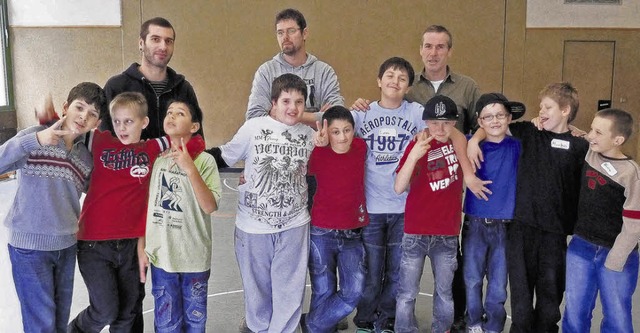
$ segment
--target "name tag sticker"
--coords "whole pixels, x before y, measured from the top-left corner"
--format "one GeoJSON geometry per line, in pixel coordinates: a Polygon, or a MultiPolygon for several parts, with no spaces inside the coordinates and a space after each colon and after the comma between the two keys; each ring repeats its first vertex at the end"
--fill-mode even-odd
{"type": "Polygon", "coordinates": [[[378,135],[380,136],[389,137],[395,137],[397,136],[397,132],[395,128],[381,128],[379,131],[378,135]]]}
{"type": "Polygon", "coordinates": [[[617,172],[617,171],[613,165],[609,162],[605,162],[601,164],[601,166],[609,176],[613,176],[618,173],[617,172]]]}
{"type": "Polygon", "coordinates": [[[554,138],[551,142],[551,147],[556,148],[568,150],[570,147],[570,142],[565,140],[555,139],[554,138]]]}

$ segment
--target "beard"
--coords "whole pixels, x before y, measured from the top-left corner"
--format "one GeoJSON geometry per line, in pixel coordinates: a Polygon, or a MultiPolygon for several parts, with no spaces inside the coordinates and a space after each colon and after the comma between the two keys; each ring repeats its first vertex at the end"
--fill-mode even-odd
{"type": "Polygon", "coordinates": [[[157,59],[154,55],[152,51],[145,47],[143,50],[143,55],[147,63],[155,67],[164,68],[166,68],[172,56],[172,54],[166,54],[165,58],[163,59],[157,59]]]}

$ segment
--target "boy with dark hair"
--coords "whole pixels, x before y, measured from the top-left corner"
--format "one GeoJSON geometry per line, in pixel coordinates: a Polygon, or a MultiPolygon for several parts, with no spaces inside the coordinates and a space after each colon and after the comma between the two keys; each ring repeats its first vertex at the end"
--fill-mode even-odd
{"type": "MultiPolygon", "coordinates": [[[[512,316],[511,332],[545,332],[558,330],[557,324],[561,318],[560,307],[565,287],[565,261],[568,235],[572,233],[576,221],[581,172],[588,146],[584,139],[573,136],[569,129],[569,121],[575,118],[579,105],[577,91],[569,82],[548,84],[539,94],[540,102],[539,120],[543,129],[539,130],[530,122],[516,122],[509,125],[510,134],[521,140],[522,152],[519,162],[514,219],[508,230],[507,258],[512,316]]],[[[478,143],[484,139],[485,131],[480,128],[469,142],[469,157],[479,167],[480,155],[478,143]]]]}
{"type": "Polygon", "coordinates": [[[174,100],[169,105],[163,125],[164,130],[170,138],[172,147],[170,152],[156,159],[153,168],[148,199],[145,252],[151,267],[152,291],[154,298],[154,324],[157,332],[206,332],[208,283],[211,267],[212,226],[211,215],[217,209],[221,194],[221,183],[214,157],[204,152],[204,139],[197,133],[201,126],[202,114],[199,108],[185,100],[174,100]]]}
{"type": "Polygon", "coordinates": [[[510,122],[523,116],[525,109],[524,104],[507,100],[505,96],[499,93],[482,94],[476,104],[478,124],[486,133],[486,138],[480,144],[485,160],[475,174],[482,179],[489,179],[494,182],[489,186],[493,193],[488,201],[478,199],[468,191],[464,200],[464,211],[466,215],[462,232],[463,268],[466,294],[467,316],[467,331],[471,333],[493,332],[502,332],[506,318],[505,304],[507,297],[507,272],[506,249],[508,223],[512,222],[515,207],[516,181],[521,145],[519,140],[506,134],[510,122]],[[487,282],[486,295],[483,303],[483,282],[486,276],[487,282]]]}
{"type": "Polygon", "coordinates": [[[98,332],[108,325],[112,331],[131,332],[135,317],[135,308],[140,292],[139,264],[137,250],[138,238],[145,236],[146,209],[151,168],[157,156],[170,145],[166,137],[144,141],[140,140],[142,131],[148,124],[146,99],[141,93],[125,92],[113,98],[109,106],[113,127],[117,137],[113,137],[110,132],[97,130],[90,133],[88,146],[93,155],[94,168],[79,220],[78,243],[78,265],[88,291],[90,304],[70,323],[68,332],[98,332]]]}
{"type": "Polygon", "coordinates": [[[393,57],[382,63],[379,69],[377,81],[381,96],[379,101],[372,102],[368,112],[352,111],[355,122],[355,133],[364,140],[368,148],[365,177],[365,189],[367,209],[370,220],[369,225],[363,228],[362,236],[366,252],[367,268],[364,293],[359,303],[354,321],[360,332],[389,331],[393,329],[394,324],[399,266],[402,251],[400,247],[403,233],[406,193],[396,194],[393,190],[395,170],[406,147],[413,137],[425,127],[422,117],[423,109],[422,105],[404,100],[405,95],[414,80],[414,71],[410,63],[403,58],[393,57]]]}
{"type": "Polygon", "coordinates": [[[277,77],[271,85],[271,113],[267,116],[248,119],[229,142],[219,148],[211,149],[215,155],[218,151],[226,165],[232,165],[241,160],[245,161],[245,183],[239,186],[238,205],[235,234],[235,251],[244,287],[246,324],[252,332],[295,332],[300,321],[309,253],[309,226],[310,216],[307,207],[307,185],[305,178],[309,157],[313,148],[313,129],[301,123],[307,95],[307,85],[298,75],[288,73],[277,77]]]}
{"type": "MultiPolygon", "coordinates": [[[[24,332],[66,332],[71,306],[76,255],[76,241],[77,223],[80,212],[80,197],[88,182],[93,166],[91,155],[85,144],[85,134],[98,125],[100,112],[107,107],[103,89],[94,83],[84,82],[72,88],[63,106],[63,117],[50,126],[42,125],[30,127],[19,132],[0,147],[0,174],[17,169],[18,183],[15,198],[5,219],[5,224],[10,230],[8,249],[12,267],[13,279],[21,307],[24,332]]],[[[45,111],[55,115],[50,99],[45,106],[45,111]]]]}
{"type": "Polygon", "coordinates": [[[587,136],[590,146],[583,169],[577,220],[574,233],[567,250],[566,281],[566,303],[562,326],[563,332],[590,332],[592,313],[598,293],[602,304],[603,318],[600,327],[600,332],[633,332],[632,311],[632,299],[637,283],[639,260],[637,247],[640,236],[640,166],[621,151],[621,146],[632,136],[633,120],[630,114],[620,109],[606,109],[597,112],[591,126],[591,130],[587,136]]]}
{"type": "Polygon", "coordinates": [[[398,166],[394,187],[395,192],[399,194],[409,190],[406,203],[404,231],[400,264],[395,326],[395,332],[418,332],[418,326],[415,314],[415,305],[426,256],[430,258],[434,279],[433,314],[431,331],[437,333],[448,332],[454,320],[454,311],[452,293],[452,284],[457,265],[458,236],[460,231],[462,190],[463,184],[462,169],[455,152],[450,137],[455,130],[458,114],[456,103],[444,95],[437,95],[425,103],[423,117],[429,130],[418,134],[417,140],[410,142],[398,166]]]}
{"type": "Polygon", "coordinates": [[[362,241],[362,228],[369,223],[365,202],[364,177],[367,148],[362,138],[354,138],[354,120],[349,111],[341,106],[333,106],[323,113],[324,125],[318,133],[328,138],[330,147],[315,147],[309,161],[309,174],[316,177],[318,188],[311,214],[309,268],[312,291],[309,313],[302,316],[301,325],[303,332],[335,332],[338,323],[352,312],[358,304],[364,288],[365,264],[365,253],[362,241]],[[338,273],[340,274],[340,290],[337,289],[338,273]]]}

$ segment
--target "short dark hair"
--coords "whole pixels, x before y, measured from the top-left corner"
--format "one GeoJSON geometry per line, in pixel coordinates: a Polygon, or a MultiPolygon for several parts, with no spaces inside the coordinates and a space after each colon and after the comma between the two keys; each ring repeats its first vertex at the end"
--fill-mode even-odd
{"type": "Polygon", "coordinates": [[[424,34],[429,33],[445,33],[448,35],[449,39],[448,43],[448,48],[451,49],[453,44],[453,39],[452,35],[446,27],[439,25],[432,25],[428,27],[427,28],[423,33],[421,38],[423,38],[422,42],[424,45],[424,34]]]}
{"type": "Polygon", "coordinates": [[[323,116],[323,120],[327,120],[327,125],[331,125],[334,120],[341,120],[348,121],[355,129],[355,122],[353,117],[350,111],[343,106],[337,105],[331,107],[324,112],[323,116]]]}
{"type": "Polygon", "coordinates": [[[141,25],[140,32],[140,37],[142,40],[146,40],[146,36],[148,35],[149,31],[149,27],[150,25],[154,25],[159,26],[165,28],[171,28],[173,32],[174,38],[173,36],[174,40],[176,36],[175,30],[172,25],[167,19],[160,17],[155,17],[146,21],[141,25]]]}
{"type": "Polygon", "coordinates": [[[633,133],[633,118],[631,114],[623,110],[614,108],[609,108],[598,111],[595,116],[608,119],[612,121],[612,133],[616,136],[624,136],[625,143],[633,133]]]}
{"type": "Polygon", "coordinates": [[[415,74],[414,70],[412,66],[408,61],[403,58],[399,57],[393,57],[384,61],[381,65],[379,69],[378,78],[381,79],[384,74],[389,68],[406,71],[409,78],[409,87],[414,82],[415,74]]]}
{"type": "Polygon", "coordinates": [[[292,8],[288,8],[279,12],[276,16],[275,21],[276,26],[280,22],[284,20],[294,20],[302,31],[307,27],[306,21],[302,13],[297,10],[292,8]]]}
{"type": "Polygon", "coordinates": [[[68,95],[67,100],[67,104],[71,104],[75,100],[82,100],[86,103],[94,106],[101,115],[108,112],[107,99],[104,90],[100,86],[95,83],[91,82],[82,82],[71,89],[68,95]]]}
{"type": "Polygon", "coordinates": [[[274,79],[272,85],[271,94],[271,98],[272,102],[276,102],[280,96],[283,91],[289,92],[292,90],[297,91],[303,95],[306,102],[307,96],[307,88],[306,84],[303,79],[298,76],[290,73],[286,73],[274,79]]]}
{"type": "Polygon", "coordinates": [[[569,82],[550,83],[544,88],[543,88],[539,94],[539,99],[543,99],[544,97],[548,97],[555,101],[561,108],[570,107],[570,112],[568,120],[570,124],[576,117],[579,107],[578,90],[569,82]]]}
{"type": "Polygon", "coordinates": [[[148,113],[148,106],[145,96],[138,92],[123,92],[115,96],[115,98],[110,102],[109,107],[110,114],[113,118],[113,113],[115,109],[125,107],[135,110],[139,118],[147,117],[148,113]]]}
{"type": "MultiPolygon", "coordinates": [[[[199,106],[197,106],[193,104],[187,100],[182,98],[173,98],[175,99],[171,99],[167,105],[167,108],[173,104],[176,103],[184,104],[188,109],[192,119],[191,119],[193,123],[199,123],[201,128],[202,128],[203,115],[202,111],[199,106]]],[[[197,134],[199,133],[194,133],[197,134]]]]}

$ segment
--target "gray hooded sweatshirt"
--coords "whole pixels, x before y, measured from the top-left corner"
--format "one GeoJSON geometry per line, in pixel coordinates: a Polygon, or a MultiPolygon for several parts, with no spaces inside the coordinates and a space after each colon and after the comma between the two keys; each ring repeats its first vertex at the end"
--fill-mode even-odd
{"type": "Polygon", "coordinates": [[[336,73],[331,66],[326,63],[319,60],[314,56],[307,52],[307,61],[302,65],[298,67],[293,67],[284,60],[282,53],[279,53],[270,60],[262,64],[257,70],[253,81],[246,114],[246,119],[267,115],[271,107],[271,88],[273,80],[279,76],[286,73],[290,73],[298,75],[306,82],[308,95],[306,103],[306,111],[314,112],[319,110],[323,105],[328,104],[332,106],[339,105],[344,106],[344,100],[340,93],[339,85],[336,73]]]}

